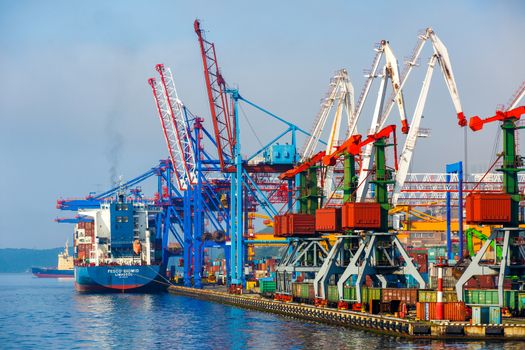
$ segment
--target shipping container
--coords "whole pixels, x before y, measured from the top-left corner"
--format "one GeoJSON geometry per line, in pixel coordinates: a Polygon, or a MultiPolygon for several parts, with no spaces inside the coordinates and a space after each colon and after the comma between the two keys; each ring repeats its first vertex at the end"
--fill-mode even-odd
{"type": "Polygon", "coordinates": [[[259,285],[260,293],[265,294],[271,294],[275,293],[276,289],[276,284],[275,280],[269,280],[259,279],[259,285]]]}
{"type": "Polygon", "coordinates": [[[418,290],[414,288],[382,288],[381,299],[383,303],[395,301],[399,301],[408,305],[415,305],[418,299],[418,290]]]}
{"type": "Polygon", "coordinates": [[[287,230],[285,236],[304,236],[315,235],[315,215],[305,214],[288,214],[286,218],[287,224],[287,230]]]}
{"type": "MultiPolygon", "coordinates": [[[[479,305],[498,305],[499,303],[497,290],[464,290],[464,300],[466,304],[479,305]]],[[[519,291],[509,290],[505,290],[504,293],[503,307],[505,307],[512,311],[519,309],[518,295],[519,291]]]]}
{"type": "Polygon", "coordinates": [[[337,232],[341,231],[341,208],[322,208],[316,210],[316,216],[315,220],[316,232],[337,232]]]}
{"type": "MultiPolygon", "coordinates": [[[[421,302],[437,302],[437,291],[433,290],[418,290],[418,301],[421,302]]],[[[443,294],[443,301],[446,302],[456,302],[457,300],[457,295],[455,291],[444,291],[443,294]]]]}
{"type": "Polygon", "coordinates": [[[292,296],[295,298],[301,298],[301,284],[299,283],[292,283],[292,296]]]}
{"type": "Polygon", "coordinates": [[[333,302],[337,303],[339,300],[339,296],[337,288],[337,285],[328,285],[327,294],[327,299],[329,302],[333,302]]]}
{"type": "Polygon", "coordinates": [[[373,300],[381,300],[382,298],[382,290],[381,288],[377,288],[369,287],[368,288],[362,287],[362,302],[365,302],[370,304],[373,300]]]}
{"type": "MultiPolygon", "coordinates": [[[[444,320],[464,322],[467,317],[467,310],[464,302],[447,302],[443,303],[444,313],[444,320]]],[[[436,314],[437,302],[418,302],[416,305],[416,318],[420,320],[424,320],[428,321],[437,319],[437,312],[436,314]]]]}
{"type": "MultiPolygon", "coordinates": [[[[454,290],[457,283],[457,279],[451,276],[444,276],[443,279],[443,289],[448,290],[454,290]]],[[[431,276],[430,278],[428,287],[432,289],[437,289],[438,281],[438,280],[437,276],[431,276]]]]}
{"type": "Polygon", "coordinates": [[[502,316],[501,308],[498,306],[493,306],[489,307],[489,324],[501,324],[501,320],[502,316]]]}
{"type": "MultiPolygon", "coordinates": [[[[356,300],[356,298],[355,287],[346,286],[346,284],[343,289],[343,299],[346,300],[356,300]]],[[[524,299],[524,304],[525,302],[525,297],[524,299]]]]}
{"type": "Polygon", "coordinates": [[[292,293],[293,297],[299,301],[307,301],[309,300],[313,302],[315,298],[315,294],[314,290],[313,283],[292,283],[292,293]]]}
{"type": "Polygon", "coordinates": [[[466,198],[466,218],[467,224],[505,224],[510,222],[511,218],[511,199],[510,195],[503,193],[471,193],[466,198]]]}
{"type": "Polygon", "coordinates": [[[278,215],[274,216],[274,236],[277,237],[281,237],[283,236],[282,227],[282,221],[284,216],[282,215],[278,215]]]}
{"type": "Polygon", "coordinates": [[[472,324],[488,324],[489,322],[489,309],[488,307],[480,306],[476,306],[472,307],[472,324]]]}
{"type": "Polygon", "coordinates": [[[525,292],[521,291],[522,292],[518,292],[518,297],[517,295],[518,303],[518,309],[521,313],[521,311],[525,311],[525,292]]]}
{"type": "Polygon", "coordinates": [[[342,230],[363,229],[377,229],[381,228],[381,208],[379,203],[345,203],[342,208],[342,230]]]}

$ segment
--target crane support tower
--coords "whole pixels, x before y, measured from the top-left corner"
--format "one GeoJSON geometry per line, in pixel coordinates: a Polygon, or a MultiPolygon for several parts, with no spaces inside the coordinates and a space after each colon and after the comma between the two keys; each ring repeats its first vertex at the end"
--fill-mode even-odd
{"type": "MultiPolygon", "coordinates": [[[[360,287],[364,282],[365,276],[369,276],[383,287],[394,277],[401,275],[406,283],[405,275],[411,275],[419,284],[421,288],[425,288],[425,283],[395,233],[388,231],[388,212],[390,208],[387,186],[392,183],[391,172],[386,165],[385,149],[389,146],[394,146],[394,159],[397,160],[395,129],[395,125],[390,125],[360,143],[358,137],[354,137],[346,141],[340,149],[331,157],[326,157],[323,162],[327,165],[335,163],[333,158],[345,154],[345,176],[349,175],[354,180],[355,170],[352,166],[352,161],[348,158],[360,153],[362,147],[373,144],[375,148],[375,177],[372,182],[376,187],[376,204],[362,203],[352,203],[353,197],[348,195],[343,211],[352,211],[356,217],[360,208],[376,218],[375,225],[368,224],[369,228],[375,226],[374,231],[368,231],[366,227],[347,223],[343,224],[352,234],[339,236],[314,281],[314,288],[316,295],[316,303],[322,305],[326,303],[326,296],[328,284],[333,280],[337,285],[340,303],[339,308],[348,308],[348,302],[361,303],[361,296],[360,287]],[[356,300],[345,300],[343,292],[343,285],[350,279],[355,280],[356,292],[356,300]],[[393,134],[393,144],[389,144],[388,139],[393,134]],[[358,235],[356,231],[364,232],[358,235]]],[[[345,180],[345,187],[355,188],[355,183],[351,180],[345,180]]],[[[397,161],[393,167],[397,169],[397,161]]]]}
{"type": "MultiPolygon", "coordinates": [[[[502,207],[500,209],[509,214],[505,217],[499,217],[497,224],[503,224],[502,228],[494,228],[490,235],[481,248],[476,254],[459,279],[456,285],[457,300],[463,300],[463,286],[472,277],[478,275],[491,275],[498,276],[498,303],[501,308],[504,304],[504,291],[503,286],[505,277],[510,275],[523,276],[525,272],[525,230],[519,227],[519,203],[523,197],[519,192],[518,179],[518,173],[525,170],[522,166],[522,158],[516,154],[516,130],[524,128],[516,126],[517,122],[525,112],[525,105],[505,111],[497,111],[494,116],[484,119],[475,116],[470,119],[469,126],[473,131],[480,131],[485,124],[496,121],[501,122],[500,126],[503,133],[503,163],[501,168],[496,170],[503,172],[503,196],[497,204],[502,207]],[[487,252],[490,247],[496,247],[492,258],[488,258],[487,252]],[[501,254],[496,254],[497,250],[501,250],[501,254]]],[[[470,195],[467,199],[467,222],[482,224],[490,224],[493,218],[487,217],[478,218],[478,213],[483,212],[483,205],[489,205],[486,209],[493,210],[495,203],[490,203],[490,198],[486,197],[488,201],[478,203],[479,208],[475,208],[475,198],[470,195]]],[[[484,195],[480,192],[481,201],[484,195]]]]}

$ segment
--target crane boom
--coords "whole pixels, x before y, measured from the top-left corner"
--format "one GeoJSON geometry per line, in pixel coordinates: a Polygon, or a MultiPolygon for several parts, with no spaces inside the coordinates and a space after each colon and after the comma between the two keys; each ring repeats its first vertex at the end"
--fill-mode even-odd
{"type": "Polygon", "coordinates": [[[505,109],[507,111],[516,108],[521,100],[521,99],[525,97],[525,80],[517,90],[507,105],[505,109]]]}
{"type": "Polygon", "coordinates": [[[171,118],[171,125],[177,141],[176,145],[179,157],[177,165],[173,164],[174,168],[179,168],[179,171],[184,174],[184,188],[196,183],[196,161],[191,138],[189,125],[187,123],[184,113],[184,106],[177,93],[172,73],[170,68],[165,68],[163,64],[159,64],[155,67],[160,76],[165,98],[171,118]]]}
{"type": "Polygon", "coordinates": [[[321,107],[315,119],[310,138],[306,140],[301,157],[301,163],[312,157],[319,143],[322,133],[325,128],[327,120],[334,105],[337,102],[335,115],[326,149],[327,152],[334,148],[340,131],[342,108],[347,113],[348,129],[352,132],[355,128],[353,87],[345,69],[340,69],[331,79],[328,91],[321,103],[321,107]]]}
{"type": "Polygon", "coordinates": [[[179,165],[181,165],[180,161],[181,157],[179,153],[180,148],[177,148],[177,137],[175,129],[172,124],[172,121],[168,105],[163,93],[161,84],[157,82],[154,78],[149,78],[148,82],[152,88],[154,99],[165,139],[168,149],[170,160],[173,166],[175,178],[177,182],[177,186],[180,190],[184,189],[184,169],[180,169],[179,165]]]}
{"type": "MultiPolygon", "coordinates": [[[[429,62],[429,66],[418,101],[414,114],[411,127],[415,129],[408,133],[400,160],[399,166],[399,170],[396,174],[396,182],[392,199],[394,205],[396,204],[405,181],[417,140],[419,128],[434,67],[438,61],[456,112],[458,120],[458,124],[462,127],[468,124],[463,112],[447,48],[435,33],[432,28],[427,28],[424,34],[418,36],[418,41],[411,58],[407,63],[400,84],[401,88],[399,92],[393,91],[392,96],[387,103],[386,107],[379,123],[379,128],[386,122],[386,118],[392,109],[393,103],[404,86],[410,73],[418,60],[425,43],[430,40],[434,53],[429,62]]],[[[358,200],[360,200],[366,195],[367,187],[365,184],[358,193],[358,200]]],[[[363,158],[364,161],[369,159],[363,158]]]]}
{"type": "MultiPolygon", "coordinates": [[[[412,54],[412,57],[407,61],[401,78],[400,91],[402,90],[413,68],[418,60],[426,42],[430,39],[435,54],[442,70],[447,87],[452,98],[457,115],[459,125],[463,127],[467,125],[467,120],[462,110],[458,91],[454,77],[447,48],[446,47],[436,34],[433,29],[429,27],[425,31],[424,33],[418,36],[418,41],[412,54]]],[[[391,111],[393,104],[399,92],[394,91],[388,101],[381,120],[385,120],[391,111]]]]}
{"type": "Polygon", "coordinates": [[[431,28],[428,28],[427,31],[429,37],[432,43],[433,48],[438,61],[442,72],[453,103],[456,111],[458,120],[458,124],[462,127],[467,126],[467,121],[463,113],[458,91],[453,72],[447,48],[431,28]]]}
{"type": "Polygon", "coordinates": [[[392,198],[392,205],[395,206],[400,196],[401,190],[406,179],[418,136],[419,127],[425,105],[429,87],[436,62],[439,63],[444,78],[458,118],[458,124],[462,127],[466,125],[466,119],[463,113],[456,83],[454,77],[452,67],[447,48],[431,28],[428,27],[422,39],[426,40],[430,39],[431,41],[434,53],[429,61],[427,71],[416,107],[411,126],[416,129],[411,131],[407,136],[403,150],[400,157],[399,165],[399,169],[395,177],[395,183],[392,198]]]}
{"type": "Polygon", "coordinates": [[[403,186],[406,179],[418,136],[419,128],[431,80],[437,57],[433,55],[429,63],[427,71],[416,107],[409,132],[406,139],[399,161],[399,168],[395,176],[395,181],[392,199],[392,206],[395,207],[399,198],[403,186]]]}
{"type": "Polygon", "coordinates": [[[236,127],[234,118],[232,104],[226,92],[226,83],[220,71],[217,61],[216,53],[214,44],[208,41],[204,37],[204,32],[200,27],[200,22],[196,19],[194,22],[194,29],[198,37],[203,65],[206,86],[210,109],[214,130],[221,170],[224,171],[227,163],[234,159],[234,146],[236,142],[235,135],[235,129],[236,127]]]}
{"type": "MultiPolygon", "coordinates": [[[[384,39],[381,43],[381,48],[385,54],[385,64],[383,68],[383,72],[370,127],[370,133],[375,134],[382,128],[386,122],[387,118],[383,118],[383,113],[387,84],[387,80],[391,81],[393,91],[395,92],[395,100],[399,110],[402,124],[402,131],[406,134],[409,130],[405,112],[404,103],[401,90],[401,81],[399,77],[397,60],[388,42],[384,39]]],[[[362,201],[366,195],[368,188],[369,179],[367,172],[369,169],[373,155],[373,144],[368,144],[363,151],[362,156],[361,171],[359,175],[359,182],[362,185],[358,188],[356,196],[357,201],[362,201]]]]}

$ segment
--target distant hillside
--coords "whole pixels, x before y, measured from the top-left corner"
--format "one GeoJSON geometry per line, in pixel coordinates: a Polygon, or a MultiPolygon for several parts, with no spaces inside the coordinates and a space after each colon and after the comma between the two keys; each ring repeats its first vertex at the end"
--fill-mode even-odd
{"type": "MultiPolygon", "coordinates": [[[[30,271],[30,268],[34,266],[46,267],[51,266],[56,266],[58,262],[57,255],[65,248],[61,247],[62,248],[57,248],[41,250],[33,249],[22,249],[10,248],[0,249],[0,273],[4,272],[23,272],[30,271]]],[[[70,246],[69,254],[73,255],[73,250],[70,246]]]]}

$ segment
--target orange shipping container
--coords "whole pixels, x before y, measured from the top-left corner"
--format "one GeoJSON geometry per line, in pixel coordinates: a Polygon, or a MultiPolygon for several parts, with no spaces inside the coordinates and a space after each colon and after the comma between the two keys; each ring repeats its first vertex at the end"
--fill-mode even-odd
{"type": "Polygon", "coordinates": [[[342,208],[342,229],[346,230],[359,229],[377,229],[381,227],[381,211],[380,204],[376,203],[345,203],[342,208]]]}
{"type": "Polygon", "coordinates": [[[511,199],[510,195],[503,193],[474,193],[466,196],[466,218],[467,224],[502,224],[509,223],[511,219],[511,199]]]}
{"type": "Polygon", "coordinates": [[[316,231],[321,232],[337,232],[341,230],[341,208],[324,208],[316,210],[316,214],[315,221],[316,231]]]}
{"type": "MultiPolygon", "coordinates": [[[[466,320],[467,316],[467,310],[464,302],[444,302],[444,319],[451,321],[458,321],[462,322],[466,320]]],[[[436,320],[436,302],[418,302],[416,305],[416,317],[421,320],[436,320]]]]}

